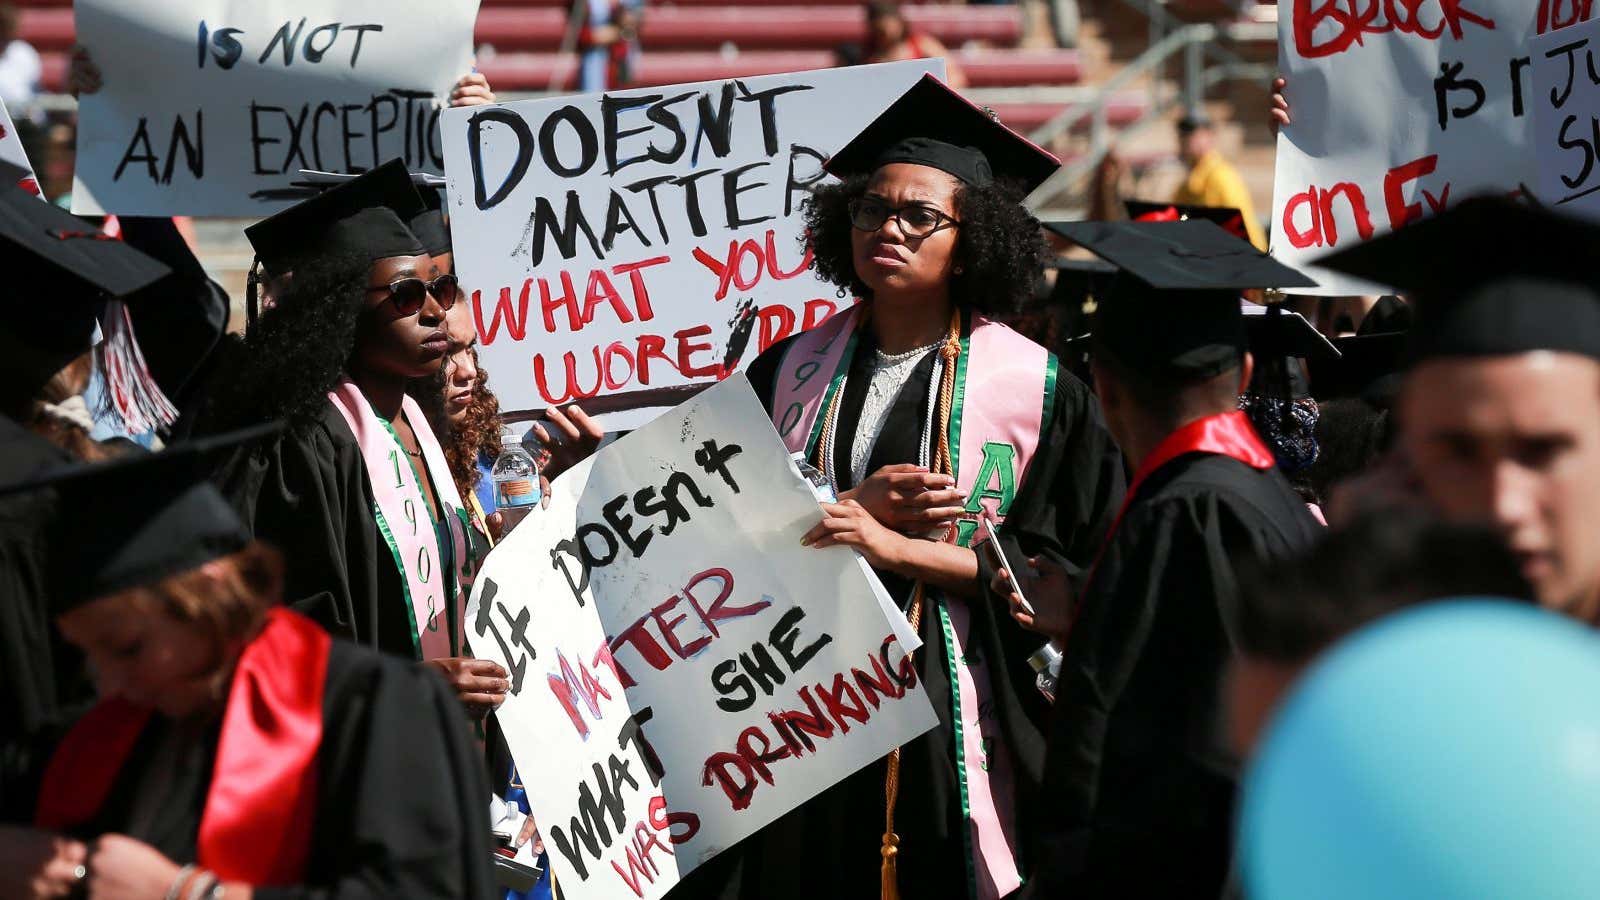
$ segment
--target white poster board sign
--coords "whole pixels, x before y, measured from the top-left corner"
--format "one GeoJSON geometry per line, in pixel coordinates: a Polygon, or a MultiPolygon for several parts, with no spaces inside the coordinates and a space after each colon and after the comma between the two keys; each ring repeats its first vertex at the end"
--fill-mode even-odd
{"type": "Polygon", "coordinates": [[[421,2],[414,0],[79,0],[74,5],[77,35],[103,74],[103,89],[80,98],[73,212],[86,214],[264,216],[289,204],[282,192],[302,169],[362,171],[399,156],[412,171],[443,172],[437,120],[454,82],[471,69],[477,1],[421,2]]]}
{"type": "Polygon", "coordinates": [[[809,271],[800,209],[810,187],[825,177],[820,165],[928,71],[942,75],[942,60],[913,61],[447,110],[442,120],[455,263],[475,313],[482,357],[504,411],[526,411],[596,397],[613,398],[610,408],[667,406],[739,369],[777,339],[815,325],[849,302],[809,271]]]}
{"type": "Polygon", "coordinates": [[[17,185],[42,198],[42,193],[37,181],[36,173],[27,157],[25,150],[9,112],[2,101],[0,101],[0,160],[22,167],[28,171],[28,176],[17,185]]]}
{"type": "Polygon", "coordinates": [[[743,376],[715,386],[596,454],[555,482],[549,508],[533,513],[490,554],[476,582],[466,618],[473,653],[504,665],[512,674],[512,693],[498,714],[564,896],[572,899],[662,896],[686,873],[844,777],[935,726],[935,713],[853,550],[803,548],[799,538],[820,520],[819,508],[743,376]]]}
{"type": "Polygon", "coordinates": [[[1275,257],[1306,272],[1323,286],[1305,293],[1348,294],[1375,292],[1375,287],[1306,265],[1309,261],[1445,208],[1453,202],[1479,193],[1536,191],[1538,177],[1532,143],[1534,96],[1530,42],[1533,37],[1588,17],[1591,4],[1554,0],[1428,0],[1400,4],[1361,0],[1295,0],[1280,7],[1279,66],[1287,80],[1293,123],[1280,130],[1277,148],[1272,247],[1275,257]]]}
{"type": "Polygon", "coordinates": [[[1531,45],[1533,75],[1534,145],[1538,171],[1538,196],[1550,207],[1573,214],[1600,218],[1600,125],[1600,37],[1600,20],[1592,20],[1535,38],[1531,45]]]}

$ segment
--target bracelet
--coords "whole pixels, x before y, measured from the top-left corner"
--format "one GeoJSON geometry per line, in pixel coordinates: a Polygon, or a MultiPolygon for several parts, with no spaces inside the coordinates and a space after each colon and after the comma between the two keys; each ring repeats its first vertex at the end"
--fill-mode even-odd
{"type": "Polygon", "coordinates": [[[213,888],[217,887],[220,882],[216,875],[208,870],[201,870],[196,876],[187,894],[187,900],[206,900],[213,888]]]}
{"type": "Polygon", "coordinates": [[[195,871],[196,866],[192,864],[186,864],[180,868],[164,897],[164,900],[181,900],[182,889],[186,879],[195,871]]]}

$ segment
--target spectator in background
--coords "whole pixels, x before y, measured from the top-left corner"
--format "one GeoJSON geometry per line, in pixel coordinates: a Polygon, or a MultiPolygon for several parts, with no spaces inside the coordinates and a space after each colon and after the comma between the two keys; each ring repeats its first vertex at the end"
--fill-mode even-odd
{"type": "Polygon", "coordinates": [[[638,32],[640,26],[643,0],[586,0],[573,5],[572,15],[582,14],[584,18],[577,27],[576,44],[579,51],[579,90],[585,93],[619,89],[631,85],[639,51],[638,32]]]}
{"type": "Polygon", "coordinates": [[[11,2],[0,2],[0,56],[0,96],[14,119],[25,118],[35,100],[42,73],[41,59],[35,48],[18,37],[19,12],[11,2]]]}
{"type": "Polygon", "coordinates": [[[866,6],[868,33],[863,62],[876,63],[929,58],[944,58],[946,63],[945,83],[956,89],[967,87],[967,80],[964,73],[941,42],[932,36],[913,29],[905,18],[898,2],[894,0],[872,0],[866,6]]]}
{"type": "Polygon", "coordinates": [[[1267,242],[1247,189],[1237,170],[1222,157],[1216,146],[1214,129],[1211,121],[1198,111],[1190,111],[1177,124],[1181,159],[1189,169],[1187,177],[1173,197],[1173,202],[1179,204],[1237,209],[1241,212],[1251,243],[1264,252],[1267,248],[1267,242]]]}

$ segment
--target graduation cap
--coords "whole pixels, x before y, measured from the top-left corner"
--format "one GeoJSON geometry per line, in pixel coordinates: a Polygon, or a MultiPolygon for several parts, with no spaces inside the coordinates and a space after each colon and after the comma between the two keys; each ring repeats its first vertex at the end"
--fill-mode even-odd
{"type": "Polygon", "coordinates": [[[282,427],[276,423],[179,444],[155,453],[140,453],[101,464],[61,466],[0,487],[0,496],[52,490],[56,497],[56,518],[48,525],[50,541],[48,572],[52,615],[59,615],[98,598],[132,588],[147,586],[244,548],[251,540],[250,531],[207,477],[211,466],[225,453],[272,435],[282,427]]]}
{"type": "Polygon", "coordinates": [[[111,407],[134,432],[142,432],[170,422],[177,413],[149,375],[125,310],[115,301],[148,287],[170,274],[168,266],[19,187],[17,182],[29,174],[22,167],[0,161],[0,257],[15,271],[24,273],[24,283],[48,301],[29,305],[27,316],[16,316],[3,329],[9,338],[0,354],[0,373],[20,396],[31,396],[68,363],[98,346],[101,357],[116,364],[102,367],[114,388],[107,392],[111,407]]]}
{"type": "Polygon", "coordinates": [[[1240,291],[1253,288],[1313,286],[1314,282],[1206,220],[1147,223],[1119,222],[1047,223],[1047,227],[1120,268],[1108,297],[1100,297],[1094,321],[1097,343],[1130,368],[1188,377],[1212,377],[1236,365],[1247,341],[1240,305],[1240,291]]]}
{"type": "Polygon", "coordinates": [[[824,170],[840,178],[869,173],[889,163],[911,163],[939,169],[970,185],[985,185],[1000,177],[1014,179],[1031,192],[1060,167],[1059,159],[999,122],[992,113],[971,103],[931,74],[925,75],[825,163],[824,170]]]}
{"type": "Polygon", "coordinates": [[[1256,307],[1244,313],[1248,349],[1257,357],[1296,358],[1311,360],[1337,359],[1341,354],[1335,344],[1314,327],[1302,314],[1274,307],[1256,307]]]}
{"type": "Polygon", "coordinates": [[[1407,362],[1408,334],[1401,332],[1386,332],[1337,338],[1332,342],[1341,354],[1337,359],[1318,359],[1308,362],[1312,395],[1324,400],[1342,397],[1362,397],[1379,406],[1389,405],[1407,362]]]}
{"type": "Polygon", "coordinates": [[[1600,277],[1594,262],[1600,255],[1600,225],[1498,197],[1477,197],[1431,217],[1318,260],[1316,264],[1404,290],[1417,304],[1412,330],[1411,360],[1439,357],[1514,354],[1542,350],[1576,353],[1600,360],[1600,277]]]}
{"type": "Polygon", "coordinates": [[[30,338],[87,350],[101,306],[104,300],[124,297],[170,274],[168,267],[125,243],[107,236],[87,222],[15,186],[19,178],[27,177],[27,169],[0,161],[0,255],[15,271],[26,272],[28,283],[50,301],[35,305],[27,320],[30,338]]]}
{"type": "Polygon", "coordinates": [[[273,276],[292,271],[296,260],[313,255],[348,253],[361,254],[372,260],[390,257],[421,255],[425,249],[406,223],[426,210],[401,159],[394,159],[367,172],[317,192],[298,203],[244,230],[262,267],[273,276]]]}
{"type": "Polygon", "coordinates": [[[1114,266],[1101,260],[1087,259],[1059,259],[1052,265],[1057,274],[1050,296],[1050,303],[1075,311],[1093,312],[1093,305],[1101,294],[1108,290],[1118,269],[1114,266]]]}
{"type": "Polygon", "coordinates": [[[1213,222],[1235,236],[1248,241],[1248,232],[1241,210],[1229,207],[1217,207],[1135,200],[1127,200],[1125,206],[1129,219],[1138,222],[1179,221],[1194,219],[1202,219],[1213,222]]]}
{"type": "Polygon", "coordinates": [[[1336,359],[1340,353],[1329,340],[1301,315],[1275,305],[1267,307],[1252,306],[1242,310],[1247,332],[1247,346],[1255,360],[1255,370],[1247,393],[1261,397],[1296,400],[1311,396],[1309,379],[1302,361],[1336,359]]]}
{"type": "MultiPolygon", "coordinates": [[[[418,238],[427,254],[438,256],[452,251],[451,237],[444,213],[444,189],[447,182],[443,177],[426,173],[410,173],[411,182],[423,204],[423,210],[406,220],[409,230],[418,238]]],[[[359,175],[302,169],[299,173],[300,179],[292,184],[297,188],[307,189],[303,196],[311,196],[355,179],[359,175]]]]}

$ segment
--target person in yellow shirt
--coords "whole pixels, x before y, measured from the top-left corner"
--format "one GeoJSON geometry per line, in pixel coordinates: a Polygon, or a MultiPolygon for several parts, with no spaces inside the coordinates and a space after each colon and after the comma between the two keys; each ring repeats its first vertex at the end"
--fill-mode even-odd
{"type": "Polygon", "coordinates": [[[1266,237],[1255,214],[1249,193],[1237,170],[1222,157],[1215,145],[1215,135],[1211,122],[1202,115],[1190,113],[1178,121],[1180,157],[1189,168],[1188,176],[1173,196],[1173,202],[1179,204],[1237,209],[1241,212],[1251,243],[1264,252],[1267,248],[1266,237]]]}

